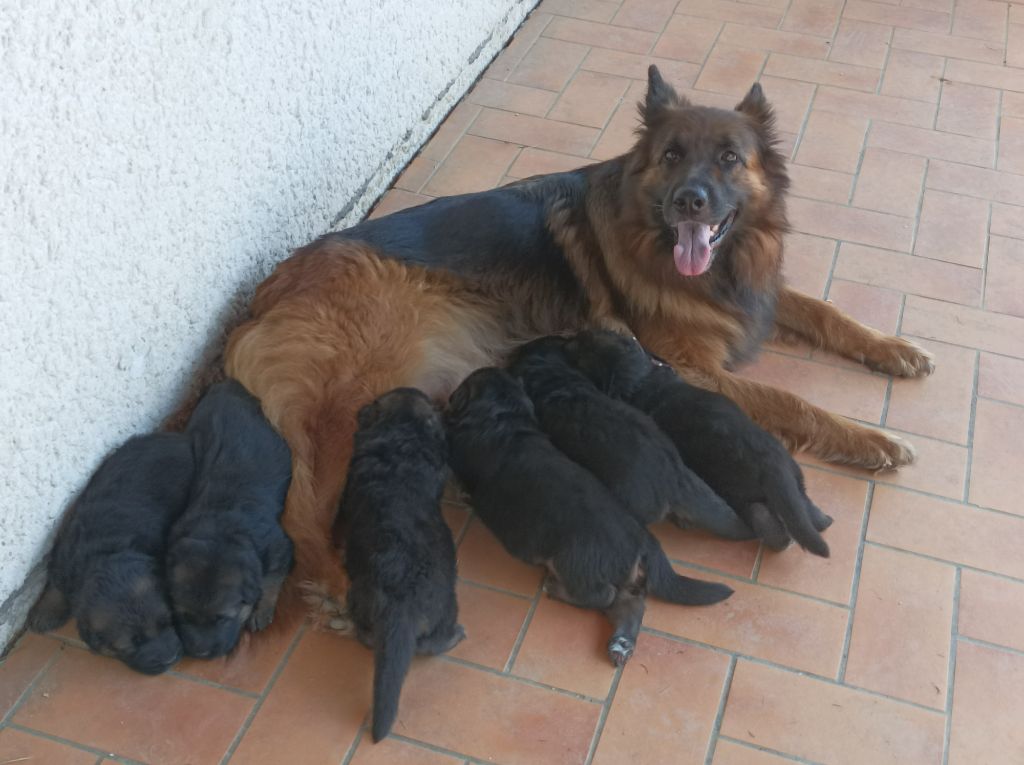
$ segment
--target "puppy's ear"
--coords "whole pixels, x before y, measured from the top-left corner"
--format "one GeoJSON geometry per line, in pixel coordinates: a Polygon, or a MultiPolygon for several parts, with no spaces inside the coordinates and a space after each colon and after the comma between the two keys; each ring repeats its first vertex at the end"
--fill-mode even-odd
{"type": "Polygon", "coordinates": [[[740,103],[736,106],[736,110],[748,116],[764,129],[771,131],[774,127],[774,113],[768,101],[760,84],[755,82],[740,103]]]}
{"type": "Polygon", "coordinates": [[[659,118],[667,109],[687,106],[689,102],[678,95],[674,88],[663,79],[657,66],[652,64],[648,70],[648,88],[644,102],[640,106],[640,115],[645,125],[649,126],[659,118]]]}

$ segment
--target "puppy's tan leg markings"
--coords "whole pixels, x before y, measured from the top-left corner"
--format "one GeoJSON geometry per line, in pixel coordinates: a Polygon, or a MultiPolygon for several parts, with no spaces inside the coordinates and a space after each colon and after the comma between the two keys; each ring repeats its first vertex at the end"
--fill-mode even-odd
{"type": "Polygon", "coordinates": [[[795,336],[816,347],[835,353],[863,364],[874,370],[901,377],[917,377],[931,374],[935,367],[932,354],[914,343],[904,339],[887,335],[857,322],[830,303],[807,296],[785,286],[780,292],[776,316],[777,336],[784,341],[791,341],[795,336]]]}

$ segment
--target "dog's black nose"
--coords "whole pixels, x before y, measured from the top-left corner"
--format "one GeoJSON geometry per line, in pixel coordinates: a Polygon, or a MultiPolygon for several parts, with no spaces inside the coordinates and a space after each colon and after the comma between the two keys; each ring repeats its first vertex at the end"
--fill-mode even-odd
{"type": "Polygon", "coordinates": [[[673,204],[679,212],[687,214],[696,214],[702,211],[708,205],[708,193],[705,187],[697,185],[685,187],[675,192],[673,199],[673,204]]]}

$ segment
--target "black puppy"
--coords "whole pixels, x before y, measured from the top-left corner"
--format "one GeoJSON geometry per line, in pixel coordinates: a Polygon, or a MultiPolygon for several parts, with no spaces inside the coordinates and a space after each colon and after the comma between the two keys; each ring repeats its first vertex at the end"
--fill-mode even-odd
{"type": "Polygon", "coordinates": [[[163,576],[163,558],[168,530],[187,503],[195,466],[189,440],[180,434],[156,434],[131,438],[103,461],[68,513],[58,533],[50,559],[46,589],[29,614],[28,625],[38,633],[58,628],[74,615],[82,640],[94,651],[116,657],[138,672],[159,675],[181,659],[182,646],[174,627],[163,576]]]}
{"type": "Polygon", "coordinates": [[[646,412],[670,438],[686,463],[753,528],[771,549],[784,549],[792,539],[814,554],[828,558],[829,547],[819,533],[833,522],[807,497],[801,468],[778,440],[757,425],[729,398],[685,383],[672,368],[651,358],[636,341],[609,331],[585,331],[566,344],[566,352],[573,363],[602,390],[646,412]]]}
{"type": "Polygon", "coordinates": [[[521,380],[533,404],[542,429],[556,446],[574,461],[591,471],[638,521],[645,525],[660,521],[669,515],[681,528],[700,527],[729,539],[751,539],[755,534],[718,495],[683,463],[676,448],[651,418],[630,405],[606,396],[581,372],[572,366],[565,352],[566,339],[549,335],[526,344],[513,355],[509,371],[521,380]]]}
{"type": "Polygon", "coordinates": [[[670,602],[688,605],[712,604],[730,596],[733,590],[723,585],[699,581],[676,574],[656,539],[625,510],[596,478],[557,449],[540,429],[522,385],[502,369],[485,368],[472,373],[451,396],[447,413],[451,467],[470,495],[471,505],[509,553],[530,564],[549,567],[548,593],[575,605],[604,611],[615,628],[607,650],[613,662],[622,666],[632,653],[643,615],[645,595],[648,591],[670,602]]]}
{"type": "Polygon", "coordinates": [[[396,719],[401,689],[414,653],[437,654],[450,650],[466,636],[463,627],[457,623],[455,546],[439,507],[447,475],[445,435],[441,417],[422,391],[399,387],[359,410],[354,452],[340,509],[349,522],[346,561],[351,583],[347,601],[359,640],[375,651],[374,690],[372,734],[375,743],[387,735],[396,719]]]}
{"type": "Polygon", "coordinates": [[[192,441],[196,456],[196,478],[188,508],[172,528],[166,563],[170,593],[179,632],[187,654],[201,659],[227,654],[238,642],[243,624],[256,632],[271,623],[278,596],[292,564],[292,543],[278,523],[291,477],[290,448],[264,417],[259,402],[236,381],[230,380],[212,386],[197,405],[185,432],[192,441]]]}

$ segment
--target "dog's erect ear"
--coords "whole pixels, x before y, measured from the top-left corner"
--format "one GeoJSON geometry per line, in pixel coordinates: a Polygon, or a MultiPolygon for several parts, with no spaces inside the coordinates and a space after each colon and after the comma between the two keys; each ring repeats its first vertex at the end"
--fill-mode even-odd
{"type": "Polygon", "coordinates": [[[640,107],[640,111],[643,122],[648,125],[657,118],[660,113],[669,108],[686,106],[688,102],[677,94],[673,87],[663,79],[657,66],[652,64],[648,70],[648,88],[644,102],[640,107]]]}
{"type": "Polygon", "coordinates": [[[774,121],[774,113],[766,98],[760,83],[754,83],[742,101],[736,106],[736,110],[750,117],[756,122],[767,128],[773,127],[774,121]]]}

